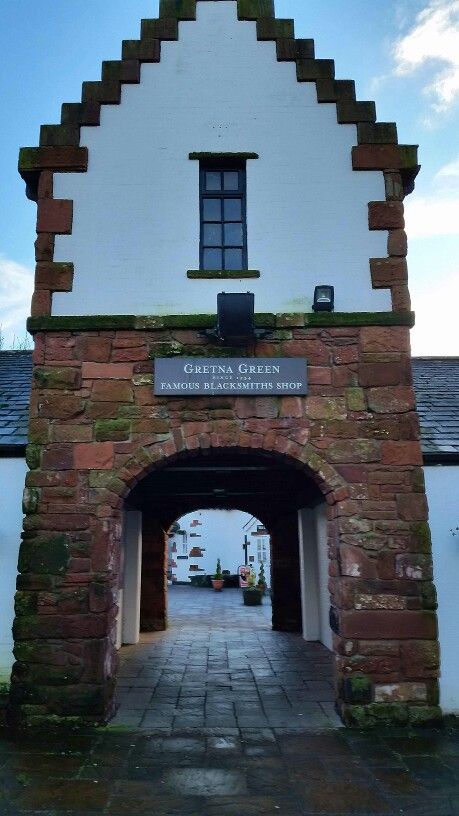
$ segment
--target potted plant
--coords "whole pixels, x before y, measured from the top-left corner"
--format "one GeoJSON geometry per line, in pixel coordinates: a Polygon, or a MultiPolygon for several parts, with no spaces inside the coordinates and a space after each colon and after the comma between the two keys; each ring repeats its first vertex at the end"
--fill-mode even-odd
{"type": "Polygon", "coordinates": [[[224,580],[221,567],[221,562],[219,557],[217,561],[216,571],[214,575],[211,580],[212,580],[212,586],[215,591],[222,591],[224,584],[224,580]]]}
{"type": "Polygon", "coordinates": [[[253,606],[257,605],[261,605],[263,593],[258,586],[255,585],[256,576],[252,568],[246,578],[248,586],[243,589],[243,601],[244,605],[253,606]]]}
{"type": "Polygon", "coordinates": [[[264,570],[264,566],[263,562],[261,562],[258,577],[258,581],[257,586],[258,588],[262,593],[264,595],[266,591],[267,587],[266,579],[264,570]]]}

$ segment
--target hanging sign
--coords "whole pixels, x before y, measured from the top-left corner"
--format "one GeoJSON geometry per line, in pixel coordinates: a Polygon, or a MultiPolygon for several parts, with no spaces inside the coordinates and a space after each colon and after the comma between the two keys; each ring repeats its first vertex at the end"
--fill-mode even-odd
{"type": "Polygon", "coordinates": [[[287,395],[307,395],[307,381],[306,360],[301,358],[156,358],[154,369],[154,395],[177,396],[221,395],[226,394],[238,396],[287,395]]]}

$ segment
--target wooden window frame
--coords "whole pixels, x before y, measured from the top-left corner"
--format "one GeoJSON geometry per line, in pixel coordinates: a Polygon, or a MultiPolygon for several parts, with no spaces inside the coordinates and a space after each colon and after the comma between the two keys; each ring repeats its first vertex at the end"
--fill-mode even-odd
{"type": "Polygon", "coordinates": [[[243,272],[248,270],[247,231],[247,216],[246,193],[247,183],[246,160],[231,160],[225,157],[225,160],[211,160],[201,161],[199,171],[199,194],[200,228],[199,265],[201,271],[221,271],[225,272],[232,271],[239,271],[243,272]],[[229,245],[225,246],[224,237],[224,223],[241,223],[239,222],[224,222],[223,203],[225,199],[237,199],[241,201],[242,247],[229,245]],[[204,250],[209,247],[204,246],[204,226],[208,223],[220,223],[222,227],[222,245],[213,248],[222,250],[222,261],[221,270],[206,270],[204,266],[204,250]],[[239,177],[239,186],[238,191],[207,191],[205,181],[207,172],[233,172],[238,171],[239,177]],[[219,198],[222,203],[222,221],[204,222],[204,200],[219,198]],[[224,254],[225,249],[242,249],[242,261],[240,270],[230,269],[226,269],[224,254]]]}

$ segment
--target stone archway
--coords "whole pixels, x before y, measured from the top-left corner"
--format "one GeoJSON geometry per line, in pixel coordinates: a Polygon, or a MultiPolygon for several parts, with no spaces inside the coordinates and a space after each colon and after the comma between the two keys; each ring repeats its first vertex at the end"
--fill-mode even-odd
{"type": "Polygon", "coordinates": [[[307,474],[324,497],[328,507],[328,539],[332,627],[337,670],[338,704],[347,723],[387,720],[407,721],[412,705],[414,717],[429,718],[436,714],[436,668],[427,669],[435,660],[436,632],[430,583],[408,571],[414,556],[392,555],[391,546],[406,547],[422,553],[428,545],[423,524],[416,521],[423,510],[423,496],[409,495],[414,488],[404,485],[409,476],[373,462],[373,448],[362,441],[334,443],[334,459],[358,457],[359,465],[333,466],[307,441],[308,431],[289,419],[283,436],[283,419],[218,421],[218,432],[206,421],[182,422],[157,442],[149,432],[134,443],[121,443],[118,468],[107,467],[107,458],[114,449],[113,443],[74,444],[45,450],[42,461],[49,473],[37,472],[37,480],[57,487],[43,488],[38,511],[31,494],[20,557],[14,633],[16,663],[13,671],[10,714],[13,723],[39,724],[51,717],[66,721],[68,717],[93,722],[105,721],[112,715],[117,661],[114,639],[123,512],[126,500],[143,480],[182,458],[226,449],[244,456],[256,454],[285,462],[290,468],[307,474]],[[380,498],[373,503],[369,496],[370,486],[381,482],[401,493],[397,504],[400,522],[385,519],[395,512],[380,498]],[[49,493],[63,504],[50,504],[49,493]]]}

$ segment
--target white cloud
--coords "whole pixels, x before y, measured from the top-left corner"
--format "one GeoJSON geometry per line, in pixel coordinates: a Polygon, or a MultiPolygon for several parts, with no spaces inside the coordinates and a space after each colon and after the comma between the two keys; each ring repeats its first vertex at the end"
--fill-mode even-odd
{"type": "Polygon", "coordinates": [[[433,292],[431,288],[426,288],[418,293],[412,292],[413,307],[416,315],[416,323],[411,335],[412,354],[419,356],[432,356],[459,355],[459,333],[457,329],[457,304],[459,300],[459,260],[457,272],[437,279],[438,289],[435,293],[438,297],[438,301],[433,302],[433,292]]]}
{"type": "Polygon", "coordinates": [[[30,312],[30,305],[33,288],[33,272],[28,268],[0,255],[0,324],[4,339],[4,347],[11,347],[14,341],[21,341],[26,334],[26,320],[30,312]]]}
{"type": "Polygon", "coordinates": [[[433,195],[429,197],[420,197],[406,200],[405,211],[406,230],[410,240],[425,238],[430,238],[436,236],[459,235],[459,197],[448,197],[444,195],[437,197],[433,195]]]}
{"type": "Polygon", "coordinates": [[[430,194],[426,196],[411,195],[405,202],[405,211],[406,229],[410,239],[430,238],[436,236],[459,235],[459,157],[441,168],[434,176],[430,194]]]}
{"type": "Polygon", "coordinates": [[[457,159],[441,168],[434,177],[434,181],[438,181],[442,182],[445,180],[452,183],[457,184],[459,183],[459,156],[457,159]]]}
{"type": "Polygon", "coordinates": [[[424,9],[417,14],[411,30],[395,42],[393,49],[395,64],[395,73],[399,75],[409,75],[426,65],[430,70],[431,78],[424,87],[425,93],[431,97],[433,109],[437,113],[445,112],[459,97],[459,0],[430,0],[424,9]]]}

